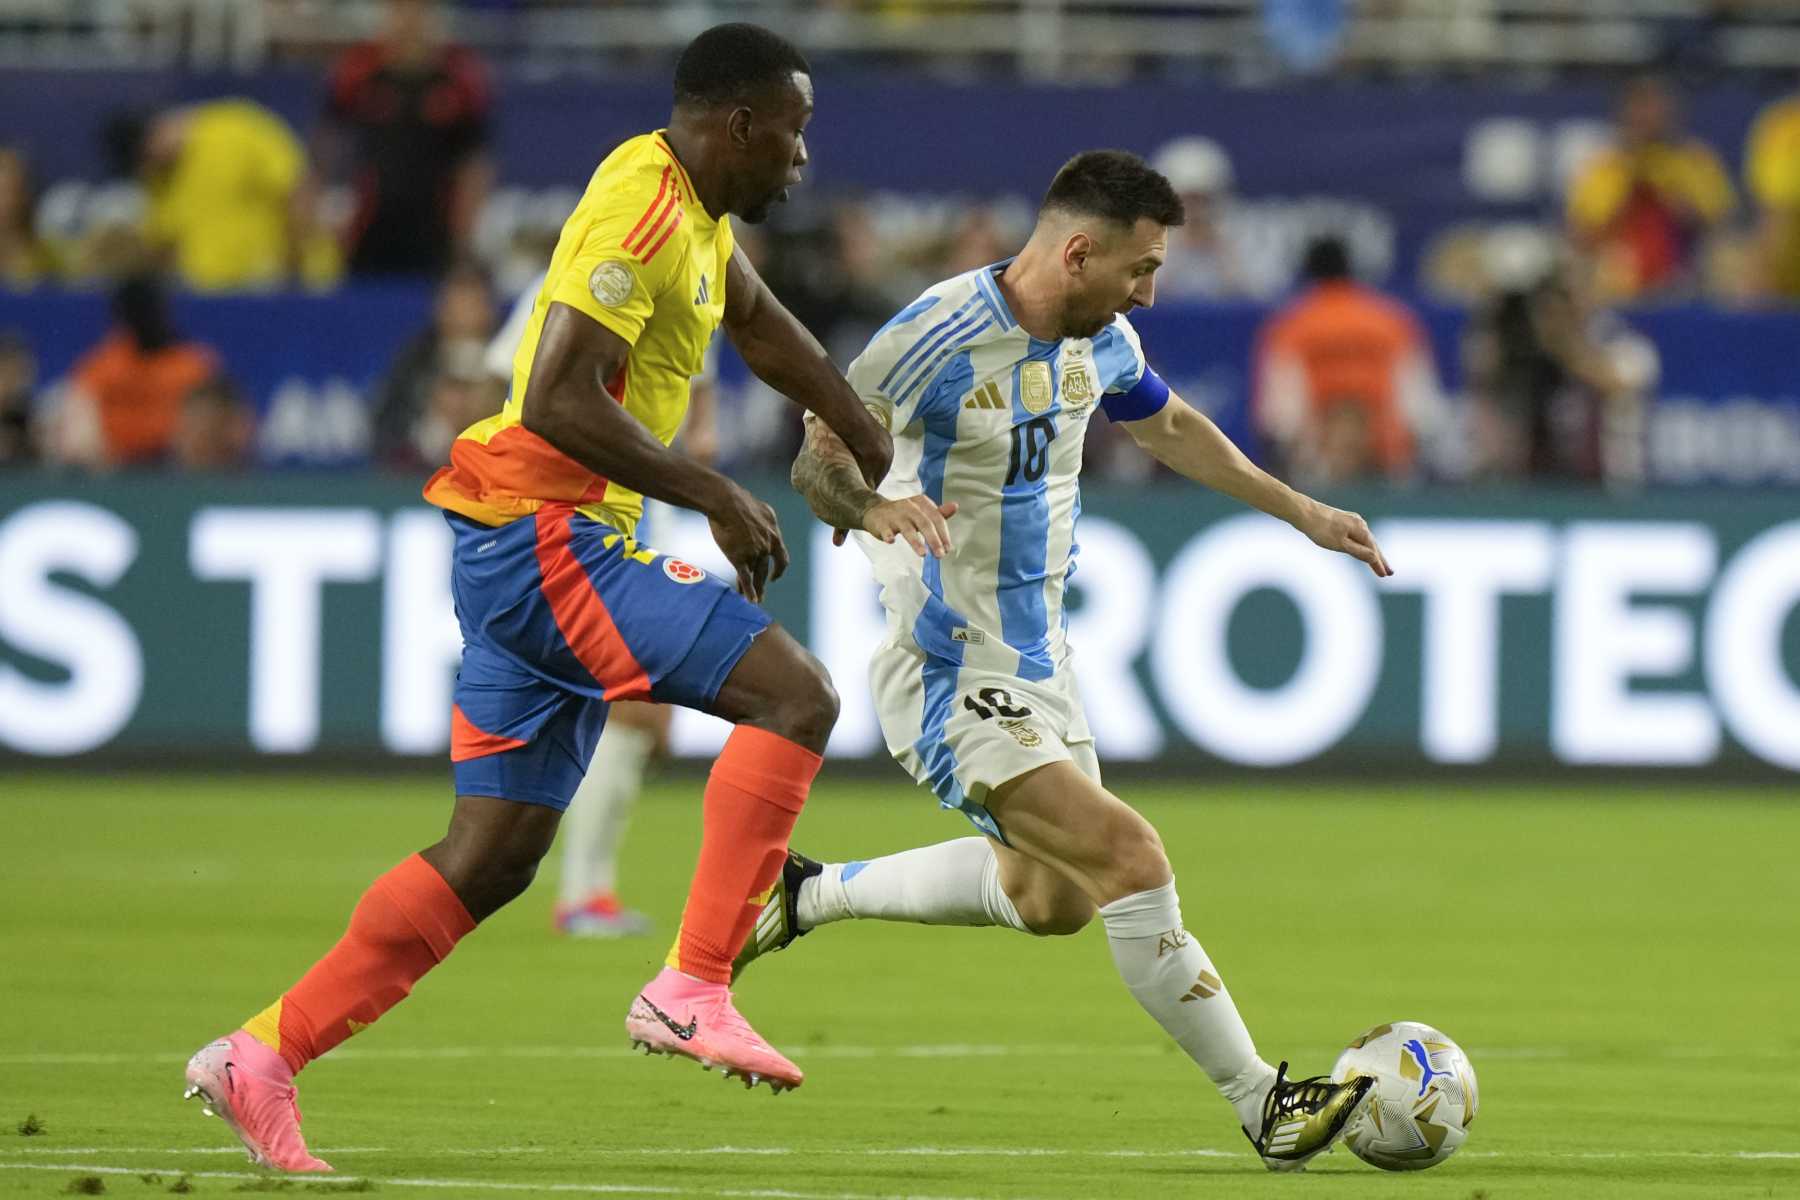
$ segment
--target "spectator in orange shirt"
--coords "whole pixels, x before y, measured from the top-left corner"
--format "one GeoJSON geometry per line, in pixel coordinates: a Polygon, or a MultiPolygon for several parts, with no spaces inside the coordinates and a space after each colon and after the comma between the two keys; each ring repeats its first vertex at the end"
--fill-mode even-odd
{"type": "Polygon", "coordinates": [[[1573,240],[1595,254],[1603,296],[1618,299],[1635,298],[1679,288],[1690,283],[1705,234],[1729,218],[1737,198],[1719,157],[1703,143],[1681,133],[1677,98],[1667,85],[1652,76],[1634,81],[1624,93],[1617,117],[1616,144],[1591,156],[1575,177],[1567,198],[1567,218],[1573,240]]]}
{"type": "Polygon", "coordinates": [[[156,463],[169,457],[182,422],[185,402],[193,391],[220,371],[216,352],[201,343],[183,340],[173,326],[162,287],[152,276],[136,276],[119,285],[112,302],[116,328],[75,363],[63,404],[60,458],[85,465],[110,466],[156,463]]]}
{"type": "Polygon", "coordinates": [[[1417,472],[1420,444],[1432,441],[1441,423],[1442,404],[1430,349],[1418,321],[1400,302],[1352,279],[1347,248],[1338,238],[1324,238],[1309,247],[1301,270],[1306,290],[1266,321],[1257,338],[1252,419],[1279,467],[1298,478],[1337,482],[1361,478],[1405,479],[1417,472]]]}

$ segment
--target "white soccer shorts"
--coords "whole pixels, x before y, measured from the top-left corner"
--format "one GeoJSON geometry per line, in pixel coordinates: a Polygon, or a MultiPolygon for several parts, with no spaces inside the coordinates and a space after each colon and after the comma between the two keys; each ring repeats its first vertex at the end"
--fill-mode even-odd
{"type": "Polygon", "coordinates": [[[1101,770],[1072,672],[1064,670],[1042,681],[1025,681],[1013,675],[964,667],[923,655],[910,645],[889,643],[878,649],[871,662],[871,680],[878,717],[891,755],[920,783],[931,788],[942,807],[959,810],[981,831],[1005,844],[1004,834],[983,803],[991,790],[1038,767],[1069,760],[1098,784],[1101,770]]]}

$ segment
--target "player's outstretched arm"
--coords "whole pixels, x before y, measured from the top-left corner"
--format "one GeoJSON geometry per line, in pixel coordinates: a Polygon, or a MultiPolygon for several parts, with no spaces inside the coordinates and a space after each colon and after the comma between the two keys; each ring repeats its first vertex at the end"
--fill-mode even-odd
{"type": "Polygon", "coordinates": [[[631,349],[618,334],[562,302],[551,302],[531,369],[521,421],[525,428],[589,470],[648,496],[707,515],[717,545],[738,570],[740,591],[754,601],[760,600],[764,585],[784,572],[789,559],[773,510],[727,477],[667,447],[607,392],[605,381],[616,378],[631,349]]]}
{"type": "Polygon", "coordinates": [[[870,488],[879,486],[892,461],[892,441],[886,429],[873,419],[819,342],[773,295],[739,248],[734,250],[727,272],[724,322],[727,333],[746,363],[760,379],[822,419],[835,432],[870,488]]]}
{"type": "Polygon", "coordinates": [[[810,413],[805,420],[806,437],[790,473],[792,485],[807,501],[814,514],[838,531],[834,541],[841,544],[846,529],[863,529],[887,543],[903,537],[922,558],[928,553],[942,558],[953,549],[947,519],[957,511],[955,502],[939,506],[922,494],[888,501],[865,485],[856,461],[840,438],[818,418],[810,413]]]}
{"type": "Polygon", "coordinates": [[[1171,393],[1163,406],[1148,418],[1125,422],[1123,426],[1140,447],[1176,472],[1291,524],[1319,546],[1351,555],[1367,564],[1379,578],[1393,574],[1361,515],[1328,506],[1292,489],[1251,462],[1209,418],[1171,393]]]}

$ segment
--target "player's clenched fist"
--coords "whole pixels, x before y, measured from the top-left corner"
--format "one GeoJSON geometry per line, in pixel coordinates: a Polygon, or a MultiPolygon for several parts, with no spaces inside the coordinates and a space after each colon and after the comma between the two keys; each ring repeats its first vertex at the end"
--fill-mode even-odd
{"type": "Polygon", "coordinates": [[[1393,574],[1364,519],[1358,514],[1312,501],[1306,516],[1297,525],[1319,547],[1348,554],[1367,564],[1378,577],[1387,577],[1393,574]]]}
{"type": "Polygon", "coordinates": [[[867,532],[890,544],[901,537],[922,557],[929,555],[941,558],[948,556],[954,548],[947,521],[957,510],[957,503],[936,504],[926,496],[920,494],[894,500],[884,500],[873,505],[865,512],[862,525],[867,532]]]}
{"type": "Polygon", "coordinates": [[[774,509],[733,483],[719,505],[707,514],[716,545],[737,570],[739,592],[752,602],[760,602],[767,583],[780,577],[788,566],[789,558],[774,509]]]}

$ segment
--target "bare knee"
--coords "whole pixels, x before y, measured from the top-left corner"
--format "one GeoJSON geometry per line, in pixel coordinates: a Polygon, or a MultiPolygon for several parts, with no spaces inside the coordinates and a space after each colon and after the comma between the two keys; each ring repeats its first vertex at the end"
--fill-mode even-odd
{"type": "Polygon", "coordinates": [[[500,909],[527,891],[534,879],[538,866],[538,860],[516,861],[487,864],[472,876],[469,885],[474,896],[475,906],[470,909],[472,917],[480,920],[500,909]],[[481,910],[477,916],[476,908],[481,910]]]}
{"type": "Polygon", "coordinates": [[[472,847],[459,846],[448,838],[423,852],[423,857],[440,873],[474,920],[481,921],[524,893],[533,882],[541,856],[491,849],[484,853],[472,847]]]}
{"type": "Polygon", "coordinates": [[[1028,894],[1014,903],[1021,920],[1032,934],[1040,936],[1068,936],[1079,932],[1091,922],[1097,911],[1095,906],[1087,897],[1071,888],[1054,894],[1028,894]]]}
{"type": "Polygon", "coordinates": [[[1111,862],[1107,880],[1108,902],[1161,887],[1172,881],[1173,873],[1159,834],[1147,820],[1132,811],[1129,820],[1120,821],[1109,839],[1111,862]]]}
{"type": "Polygon", "coordinates": [[[1095,904],[1080,887],[1060,870],[1030,859],[1010,848],[997,850],[1000,885],[1026,930],[1038,936],[1067,936],[1078,932],[1090,923],[1096,912],[1095,904]]]}
{"type": "Polygon", "coordinates": [[[479,922],[522,894],[530,885],[555,833],[558,815],[553,809],[480,797],[459,797],[456,812],[443,839],[420,854],[444,879],[475,921],[479,922]]]}
{"type": "Polygon", "coordinates": [[[771,711],[754,723],[815,752],[822,753],[840,713],[840,698],[823,664],[808,652],[801,651],[792,661],[786,674],[786,686],[772,702],[771,711]]]}
{"type": "Polygon", "coordinates": [[[779,735],[817,753],[822,753],[839,714],[840,699],[822,663],[777,625],[760,635],[729,675],[708,711],[735,724],[748,724],[779,735]]]}

